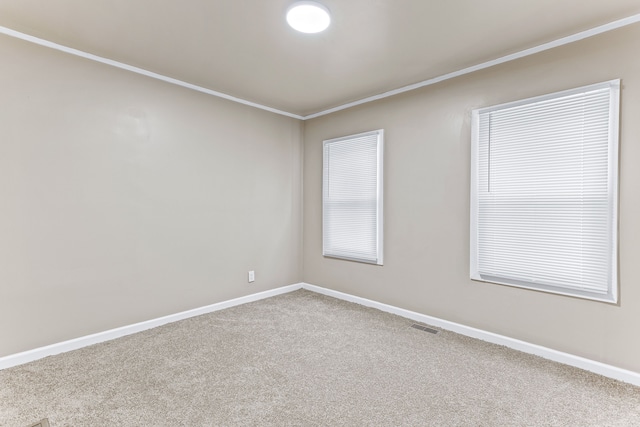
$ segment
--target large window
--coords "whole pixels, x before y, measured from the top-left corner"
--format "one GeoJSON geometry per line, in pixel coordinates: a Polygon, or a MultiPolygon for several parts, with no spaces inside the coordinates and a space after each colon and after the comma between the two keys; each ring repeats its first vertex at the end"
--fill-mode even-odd
{"type": "Polygon", "coordinates": [[[473,111],[472,138],[471,204],[471,253],[470,266],[472,279],[612,302],[617,301],[617,188],[619,81],[615,80],[554,94],[473,111]]]}
{"type": "Polygon", "coordinates": [[[382,265],[383,261],[382,194],[383,152],[383,130],[368,132],[324,141],[323,150],[323,256],[382,265]]]}

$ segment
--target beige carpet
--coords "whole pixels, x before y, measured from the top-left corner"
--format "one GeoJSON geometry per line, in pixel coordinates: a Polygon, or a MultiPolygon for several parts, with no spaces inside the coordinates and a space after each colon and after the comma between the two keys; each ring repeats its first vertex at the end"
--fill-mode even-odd
{"type": "Polygon", "coordinates": [[[52,427],[78,426],[640,426],[640,389],[580,370],[445,331],[434,334],[411,327],[412,321],[303,290],[179,322],[0,372],[0,426],[23,427],[47,417],[52,427]]]}

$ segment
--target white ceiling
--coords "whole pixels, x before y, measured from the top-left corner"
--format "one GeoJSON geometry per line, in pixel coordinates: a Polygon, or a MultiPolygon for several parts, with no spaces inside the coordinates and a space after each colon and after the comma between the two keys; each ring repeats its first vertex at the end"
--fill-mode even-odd
{"type": "Polygon", "coordinates": [[[284,13],[293,0],[0,0],[0,25],[37,37],[270,107],[303,116],[462,69],[640,13],[640,0],[319,0],[331,10],[333,22],[326,32],[313,35],[298,33],[286,26],[284,13]]]}

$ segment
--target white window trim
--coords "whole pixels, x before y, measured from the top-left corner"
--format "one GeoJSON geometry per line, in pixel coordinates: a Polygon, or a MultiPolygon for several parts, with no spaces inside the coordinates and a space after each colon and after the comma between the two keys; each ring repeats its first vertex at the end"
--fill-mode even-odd
{"type": "Polygon", "coordinates": [[[470,205],[470,276],[472,280],[509,286],[598,301],[612,303],[618,303],[618,231],[619,227],[618,214],[619,160],[618,156],[619,144],[620,78],[608,81],[544,95],[473,110],[471,126],[471,172],[470,205]],[[611,283],[607,294],[602,296],[571,290],[565,291],[559,288],[543,286],[535,286],[482,278],[478,270],[478,194],[476,190],[478,186],[479,136],[479,114],[532,103],[604,88],[610,88],[610,96],[608,160],[608,198],[612,208],[608,219],[612,225],[611,276],[611,283]]]}
{"type": "MultiPolygon", "coordinates": [[[[328,254],[324,244],[325,228],[324,218],[323,217],[322,234],[323,247],[322,252],[324,257],[358,262],[383,266],[384,257],[383,256],[384,249],[383,222],[383,185],[384,181],[383,176],[384,169],[383,165],[384,151],[384,129],[379,129],[372,131],[364,132],[347,136],[335,138],[323,141],[323,160],[324,158],[324,148],[329,144],[346,140],[373,135],[377,135],[377,180],[376,191],[377,195],[376,218],[376,231],[377,259],[373,261],[372,260],[341,256],[329,253],[328,254]]],[[[324,212],[324,200],[325,190],[323,177],[322,200],[322,208],[324,212]]]]}

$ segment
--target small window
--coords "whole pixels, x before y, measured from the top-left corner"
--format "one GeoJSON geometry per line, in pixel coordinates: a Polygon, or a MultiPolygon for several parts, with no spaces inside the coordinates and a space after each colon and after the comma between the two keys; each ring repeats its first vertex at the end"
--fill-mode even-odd
{"type": "Polygon", "coordinates": [[[617,302],[617,199],[619,79],[572,90],[473,111],[472,138],[470,270],[472,279],[610,302],[617,302]]]}
{"type": "Polygon", "coordinates": [[[329,140],[323,142],[323,252],[324,256],[381,265],[383,264],[383,193],[382,189],[383,161],[383,129],[329,140]]]}

